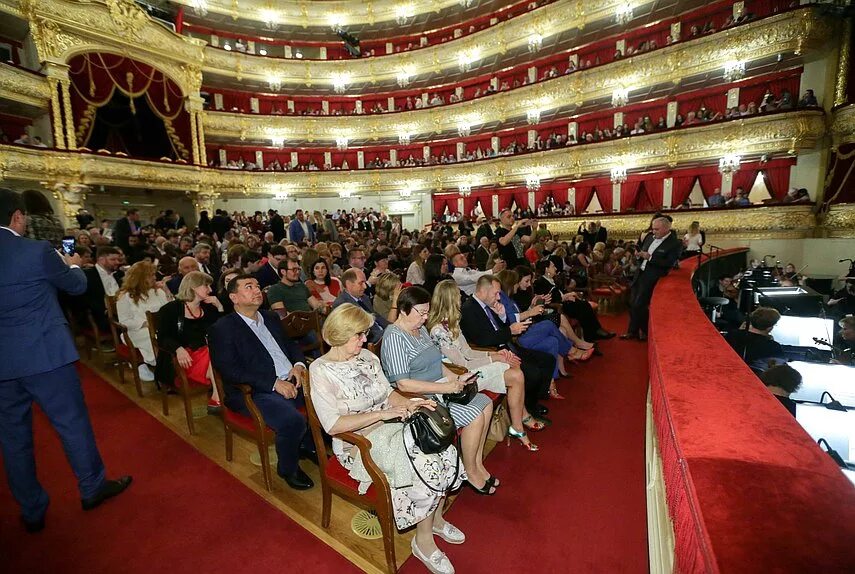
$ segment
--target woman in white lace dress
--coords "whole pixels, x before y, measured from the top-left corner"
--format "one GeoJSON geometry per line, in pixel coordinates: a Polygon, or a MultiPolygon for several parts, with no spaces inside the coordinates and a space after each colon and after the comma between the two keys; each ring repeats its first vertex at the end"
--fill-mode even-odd
{"type": "Polygon", "coordinates": [[[337,433],[354,432],[367,436],[373,442],[372,457],[386,474],[392,489],[392,504],[396,527],[401,530],[416,524],[416,535],[412,541],[412,553],[433,572],[452,574],[454,569],[447,557],[436,545],[434,534],[451,544],[463,544],[466,535],[442,518],[441,511],[445,492],[459,487],[465,477],[454,446],[439,454],[425,455],[412,441],[412,435],[399,423],[382,423],[397,418],[405,419],[421,406],[433,407],[435,402],[424,399],[407,399],[392,389],[376,356],[362,347],[374,318],[359,307],[346,303],[335,309],[324,322],[322,337],[331,347],[328,353],[310,364],[311,385],[310,397],[321,424],[333,438],[333,450],[340,463],[354,475],[357,452],[353,447],[335,438],[337,433]]]}
{"type": "Polygon", "coordinates": [[[440,349],[444,357],[452,363],[480,373],[479,388],[499,393],[507,393],[508,407],[511,423],[508,434],[517,439],[530,451],[537,451],[538,447],[528,439],[525,429],[539,431],[544,428],[544,424],[529,414],[524,406],[525,398],[524,376],[520,367],[520,361],[514,354],[506,350],[496,352],[476,351],[471,348],[460,330],[460,291],[454,280],[445,280],[437,284],[432,296],[429,315],[426,324],[432,339],[440,349]]]}

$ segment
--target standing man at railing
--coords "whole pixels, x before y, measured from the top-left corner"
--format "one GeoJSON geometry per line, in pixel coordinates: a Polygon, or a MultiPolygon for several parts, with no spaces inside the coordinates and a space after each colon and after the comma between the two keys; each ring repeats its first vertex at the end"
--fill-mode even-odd
{"type": "Polygon", "coordinates": [[[621,335],[621,339],[636,339],[644,341],[647,337],[649,312],[649,306],[655,286],[660,278],[665,276],[674,266],[680,257],[681,243],[671,228],[671,219],[666,216],[660,216],[652,220],[652,232],[645,237],[641,247],[636,255],[641,261],[639,268],[632,284],[630,303],[630,320],[627,332],[621,335]]]}

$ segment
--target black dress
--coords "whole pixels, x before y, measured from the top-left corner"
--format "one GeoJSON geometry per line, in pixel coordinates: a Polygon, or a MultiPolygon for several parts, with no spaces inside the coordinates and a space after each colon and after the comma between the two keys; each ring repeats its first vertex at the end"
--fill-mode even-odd
{"type": "Polygon", "coordinates": [[[588,338],[594,338],[602,328],[596,315],[589,302],[584,300],[578,299],[575,301],[561,301],[564,293],[558,286],[550,282],[545,277],[541,277],[534,281],[533,287],[534,293],[540,295],[544,295],[551,294],[553,303],[561,303],[561,309],[563,314],[569,318],[576,319],[579,323],[583,330],[583,334],[588,338]]]}
{"type": "Polygon", "coordinates": [[[194,350],[207,345],[207,337],[208,329],[222,316],[218,309],[212,305],[202,303],[200,308],[204,311],[202,317],[195,319],[184,317],[184,301],[174,300],[161,307],[158,316],[157,338],[159,349],[154,378],[160,383],[170,385],[174,384],[175,372],[171,355],[180,347],[194,350]]]}

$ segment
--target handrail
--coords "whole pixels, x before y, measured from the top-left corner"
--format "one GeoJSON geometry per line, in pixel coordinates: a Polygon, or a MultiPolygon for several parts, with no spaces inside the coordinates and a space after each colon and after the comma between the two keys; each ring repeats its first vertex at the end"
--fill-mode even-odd
{"type": "Polygon", "coordinates": [[[691,279],[699,264],[693,257],[658,283],[650,308],[649,364],[654,421],[661,452],[667,499],[675,536],[675,572],[820,572],[843,571],[854,558],[851,542],[855,537],[855,491],[837,467],[761,383],[739,356],[728,346],[701,310],[693,293],[691,279]]]}

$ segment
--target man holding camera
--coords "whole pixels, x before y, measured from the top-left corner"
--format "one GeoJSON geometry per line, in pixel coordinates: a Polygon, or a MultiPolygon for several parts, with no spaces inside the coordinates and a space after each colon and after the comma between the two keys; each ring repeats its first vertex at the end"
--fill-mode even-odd
{"type": "Polygon", "coordinates": [[[506,264],[507,268],[512,269],[518,265],[527,264],[524,254],[526,245],[532,241],[532,222],[528,220],[516,221],[510,208],[505,208],[500,214],[500,224],[495,231],[495,238],[498,242],[498,247],[501,258],[506,264]]]}

